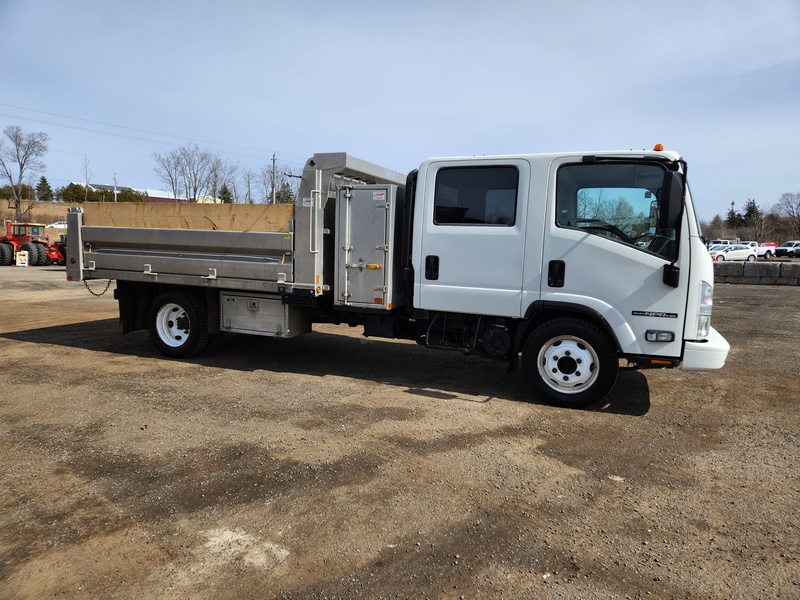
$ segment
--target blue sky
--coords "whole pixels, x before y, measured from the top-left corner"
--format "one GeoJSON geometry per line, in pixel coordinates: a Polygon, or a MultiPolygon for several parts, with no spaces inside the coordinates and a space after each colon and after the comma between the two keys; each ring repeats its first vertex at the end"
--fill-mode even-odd
{"type": "Polygon", "coordinates": [[[277,152],[278,161],[297,171],[313,152],[343,151],[398,171],[409,171],[431,156],[644,148],[660,143],[683,154],[701,218],[708,219],[752,198],[765,210],[774,205],[783,192],[800,192],[800,0],[546,1],[297,1],[77,0],[0,0],[0,130],[10,124],[51,135],[45,175],[55,188],[84,179],[84,156],[89,160],[93,181],[143,188],[165,188],[154,172],[152,154],[195,143],[248,170],[261,170],[277,152]]]}

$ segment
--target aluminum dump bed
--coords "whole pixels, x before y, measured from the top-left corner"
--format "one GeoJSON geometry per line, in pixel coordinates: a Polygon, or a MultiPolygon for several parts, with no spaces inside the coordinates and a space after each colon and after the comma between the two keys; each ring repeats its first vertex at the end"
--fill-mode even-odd
{"type": "Polygon", "coordinates": [[[317,153],[306,162],[295,205],[255,205],[175,203],[90,203],[68,210],[67,280],[108,279],[266,293],[283,293],[290,288],[316,295],[329,292],[333,285],[333,267],[324,238],[333,239],[335,226],[331,219],[338,191],[343,187],[366,183],[401,184],[406,180],[404,175],[342,153],[317,153]]]}

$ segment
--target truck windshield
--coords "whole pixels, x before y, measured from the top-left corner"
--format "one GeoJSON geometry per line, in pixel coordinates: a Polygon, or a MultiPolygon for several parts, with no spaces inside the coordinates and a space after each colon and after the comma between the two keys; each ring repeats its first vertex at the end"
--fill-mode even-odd
{"type": "Polygon", "coordinates": [[[592,234],[606,237],[671,259],[674,250],[675,230],[657,230],[661,198],[661,190],[665,169],[660,163],[647,163],[601,162],[564,165],[558,170],[556,191],[557,199],[557,226],[580,229],[592,234]]]}

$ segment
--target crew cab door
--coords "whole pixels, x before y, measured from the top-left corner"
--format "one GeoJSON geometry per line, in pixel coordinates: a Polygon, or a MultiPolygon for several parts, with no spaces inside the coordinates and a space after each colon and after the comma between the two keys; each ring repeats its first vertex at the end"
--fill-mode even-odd
{"type": "Polygon", "coordinates": [[[522,296],[527,204],[531,169],[527,161],[520,159],[434,160],[422,164],[419,173],[414,232],[413,262],[415,271],[414,305],[419,309],[499,316],[520,316],[522,296]]]}
{"type": "Polygon", "coordinates": [[[554,214],[548,216],[547,239],[544,249],[544,265],[562,265],[563,278],[557,282],[543,281],[541,300],[552,305],[582,306],[601,316],[613,328],[623,354],[677,359],[681,356],[689,280],[690,248],[685,224],[682,229],[664,229],[659,215],[668,210],[662,197],[668,164],[662,161],[639,159],[577,160],[571,157],[553,161],[550,189],[555,189],[554,214]],[[674,275],[673,285],[668,284],[665,275],[668,270],[674,275]]]}

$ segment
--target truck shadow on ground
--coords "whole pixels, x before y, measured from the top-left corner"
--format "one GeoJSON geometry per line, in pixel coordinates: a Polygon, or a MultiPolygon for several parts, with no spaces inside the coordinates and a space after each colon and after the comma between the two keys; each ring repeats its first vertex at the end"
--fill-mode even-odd
{"type": "MultiPolygon", "coordinates": [[[[335,376],[372,381],[406,388],[407,393],[439,400],[482,402],[498,399],[547,405],[532,395],[520,369],[505,375],[506,364],[474,356],[462,356],[459,352],[430,350],[412,342],[359,337],[349,333],[341,334],[315,331],[304,336],[288,340],[229,334],[210,350],[186,361],[212,368],[251,372],[261,370],[279,373],[294,373],[312,376],[335,376]]],[[[97,352],[105,352],[168,362],[174,362],[159,354],[151,344],[146,330],[119,335],[117,318],[101,320],[0,334],[0,339],[59,346],[97,352]]],[[[647,380],[643,373],[621,368],[614,390],[603,402],[592,406],[589,410],[633,416],[646,415],[650,408],[650,394],[647,380]]]]}

